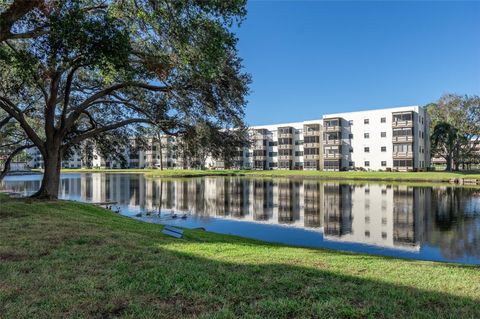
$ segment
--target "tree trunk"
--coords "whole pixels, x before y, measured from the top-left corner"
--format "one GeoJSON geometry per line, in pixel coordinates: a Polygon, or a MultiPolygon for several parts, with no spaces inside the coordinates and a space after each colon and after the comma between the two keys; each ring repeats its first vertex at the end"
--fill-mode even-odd
{"type": "Polygon", "coordinates": [[[60,182],[61,158],[62,160],[61,152],[59,147],[51,147],[47,149],[47,153],[44,159],[44,173],[40,189],[36,193],[31,196],[34,198],[52,200],[58,199],[59,186],[60,182]]]}
{"type": "Polygon", "coordinates": [[[159,141],[159,145],[160,161],[160,170],[163,170],[163,159],[162,144],[161,137],[160,137],[159,141]]]}
{"type": "Polygon", "coordinates": [[[451,156],[446,156],[446,171],[450,171],[448,172],[452,171],[452,163],[451,156]]]}

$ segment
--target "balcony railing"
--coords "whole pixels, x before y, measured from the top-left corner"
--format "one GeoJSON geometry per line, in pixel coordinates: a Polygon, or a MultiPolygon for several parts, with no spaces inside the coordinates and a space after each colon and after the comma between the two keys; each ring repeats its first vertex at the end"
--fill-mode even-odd
{"type": "Polygon", "coordinates": [[[326,139],[328,140],[323,140],[323,145],[341,145],[341,139],[336,139],[330,140],[326,139]]]}
{"type": "Polygon", "coordinates": [[[324,131],[329,132],[337,132],[341,131],[341,126],[337,125],[338,126],[326,126],[324,127],[324,131]]]}
{"type": "Polygon", "coordinates": [[[307,148],[318,148],[320,147],[320,143],[304,143],[304,149],[307,148]]]}
{"type": "Polygon", "coordinates": [[[413,121],[411,120],[406,121],[402,121],[398,120],[399,121],[393,121],[392,123],[392,127],[398,128],[401,127],[413,127],[413,121]]]}
{"type": "Polygon", "coordinates": [[[278,134],[278,138],[292,138],[293,134],[294,133],[280,133],[282,134],[278,134]]]}
{"type": "Polygon", "coordinates": [[[324,154],[323,157],[325,159],[340,159],[342,158],[342,154],[338,153],[334,153],[336,154],[324,154]]]}
{"type": "Polygon", "coordinates": [[[281,149],[291,149],[293,148],[293,144],[279,144],[278,147],[279,151],[281,149]]]}
{"type": "Polygon", "coordinates": [[[413,158],[413,152],[393,152],[393,158],[398,159],[406,159],[413,158]]]}
{"type": "Polygon", "coordinates": [[[320,130],[304,130],[303,135],[306,136],[319,136],[320,134],[320,130]]]}
{"type": "Polygon", "coordinates": [[[266,145],[262,145],[254,144],[253,147],[254,150],[266,150],[267,148],[267,146],[266,145]]]}
{"type": "Polygon", "coordinates": [[[392,137],[392,142],[394,143],[409,142],[413,142],[414,140],[414,136],[396,136],[392,137]]]}
{"type": "Polygon", "coordinates": [[[254,160],[258,160],[261,161],[266,160],[266,156],[262,155],[255,156],[255,155],[253,156],[254,160]]]}
{"type": "Polygon", "coordinates": [[[278,158],[280,160],[291,160],[293,156],[294,155],[279,155],[278,158]]]}
{"type": "Polygon", "coordinates": [[[320,155],[318,154],[313,154],[311,155],[304,155],[304,160],[318,160],[320,159],[320,155]]]}

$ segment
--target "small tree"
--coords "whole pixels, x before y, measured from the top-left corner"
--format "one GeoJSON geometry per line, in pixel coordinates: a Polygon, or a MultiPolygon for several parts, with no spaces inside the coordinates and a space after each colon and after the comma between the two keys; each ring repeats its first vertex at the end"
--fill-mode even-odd
{"type": "Polygon", "coordinates": [[[194,125],[198,122],[210,122],[221,128],[242,126],[245,102],[244,96],[248,93],[249,76],[243,73],[241,63],[236,50],[236,38],[229,28],[232,24],[241,22],[245,14],[245,0],[164,1],[156,0],[68,0],[58,1],[36,0],[15,0],[0,3],[0,106],[19,126],[29,140],[29,144],[38,148],[44,160],[45,170],[40,190],[33,196],[48,199],[57,198],[61,161],[65,154],[85,140],[111,138],[149,124],[157,125],[172,135],[184,132],[183,123],[194,125]]]}

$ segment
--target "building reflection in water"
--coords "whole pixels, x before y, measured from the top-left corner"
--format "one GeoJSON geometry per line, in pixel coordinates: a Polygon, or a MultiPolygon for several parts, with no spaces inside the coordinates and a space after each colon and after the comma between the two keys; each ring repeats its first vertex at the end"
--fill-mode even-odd
{"type": "MultiPolygon", "coordinates": [[[[259,179],[235,177],[215,177],[180,179],[145,179],[142,175],[130,174],[67,174],[62,177],[60,197],[95,202],[115,201],[133,214],[138,212],[187,213],[202,218],[217,217],[304,228],[322,232],[324,240],[349,242],[416,251],[423,245],[439,247],[443,255],[449,258],[460,258],[465,255],[480,256],[480,190],[445,186],[427,187],[415,187],[402,185],[366,184],[294,179],[259,179]]],[[[3,188],[34,191],[40,187],[40,179],[30,181],[10,182],[3,188]]]]}

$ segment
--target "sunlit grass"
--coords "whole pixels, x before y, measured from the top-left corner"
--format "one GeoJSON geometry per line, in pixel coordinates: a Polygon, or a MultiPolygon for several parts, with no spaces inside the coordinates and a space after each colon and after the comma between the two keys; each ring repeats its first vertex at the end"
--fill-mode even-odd
{"type": "Polygon", "coordinates": [[[297,248],[199,231],[187,230],[183,239],[174,239],[161,234],[162,226],[139,222],[91,205],[68,202],[46,202],[10,200],[0,196],[0,317],[11,318],[91,317],[168,318],[193,317],[216,318],[253,317],[264,318],[358,318],[371,317],[480,318],[480,267],[405,260],[360,254],[351,254],[326,250],[297,248]]]}
{"type": "Polygon", "coordinates": [[[64,169],[61,172],[93,172],[142,173],[149,177],[185,177],[208,176],[249,176],[272,177],[304,177],[324,179],[368,180],[387,181],[404,181],[419,182],[423,181],[440,182],[447,182],[452,179],[480,179],[480,172],[476,171],[466,172],[445,172],[441,171],[423,172],[362,172],[358,171],[340,172],[315,171],[293,170],[196,170],[175,170],[171,169],[165,170],[151,169],[64,169]]]}

